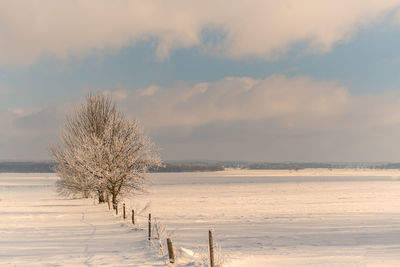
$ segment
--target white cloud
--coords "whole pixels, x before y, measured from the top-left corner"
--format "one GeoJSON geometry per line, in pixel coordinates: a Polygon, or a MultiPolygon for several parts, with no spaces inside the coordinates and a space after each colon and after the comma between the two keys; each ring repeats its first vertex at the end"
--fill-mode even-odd
{"type": "Polygon", "coordinates": [[[137,94],[138,93],[142,96],[150,96],[154,94],[159,88],[160,87],[156,86],[152,85],[154,86],[150,86],[146,88],[137,90],[137,94]]]}
{"type": "Polygon", "coordinates": [[[150,96],[143,96],[140,91],[132,91],[117,104],[127,113],[139,119],[164,149],[164,153],[168,158],[179,159],[227,159],[322,161],[326,160],[343,161],[377,161],[388,160],[397,161],[400,155],[400,94],[396,92],[376,94],[351,95],[348,89],[334,82],[315,80],[309,77],[297,77],[289,78],[282,75],[274,75],[262,80],[257,80],[246,77],[230,77],[211,83],[200,83],[189,86],[182,85],[170,88],[160,88],[150,96]]]}
{"type": "MultiPolygon", "coordinates": [[[[340,115],[347,109],[351,100],[346,88],[331,82],[315,81],[308,77],[302,77],[288,78],[282,75],[274,75],[262,80],[257,80],[246,77],[229,77],[213,83],[199,83],[192,86],[182,86],[153,90],[151,95],[142,93],[154,87],[133,91],[118,102],[128,112],[137,116],[149,127],[159,127],[175,125],[180,126],[184,125],[193,127],[215,121],[238,120],[256,120],[269,118],[278,119],[288,125],[302,123],[303,120],[313,118],[327,118],[340,115]]],[[[119,90],[114,93],[119,95],[119,90]]]]}
{"type": "Polygon", "coordinates": [[[18,108],[14,108],[7,110],[0,110],[0,160],[41,160],[49,158],[48,149],[49,143],[56,141],[60,132],[60,127],[63,122],[65,109],[65,105],[61,105],[56,107],[47,107],[34,110],[30,110],[18,108]]]}
{"type": "Polygon", "coordinates": [[[268,59],[275,58],[286,51],[293,43],[304,42],[308,50],[315,52],[327,52],[338,42],[346,41],[361,28],[376,22],[400,5],[399,0],[340,0],[336,1],[322,0],[297,1],[293,0],[250,0],[245,2],[237,0],[212,0],[195,1],[173,0],[166,1],[154,0],[117,0],[113,1],[101,0],[83,0],[75,1],[53,0],[18,0],[12,1],[0,0],[0,64],[30,64],[43,55],[48,55],[63,58],[73,55],[77,56],[96,51],[114,51],[143,40],[152,41],[156,46],[156,54],[161,59],[167,57],[171,49],[199,46],[214,53],[234,58],[257,57],[268,59]],[[202,34],[206,32],[216,32],[223,37],[211,41],[202,34]]]}
{"type": "MultiPolygon", "coordinates": [[[[316,80],[310,77],[288,77],[278,74],[262,79],[254,79],[247,77],[230,77],[211,83],[181,84],[168,88],[153,86],[140,90],[133,91],[120,84],[113,90],[106,92],[113,95],[119,107],[130,116],[139,119],[161,148],[165,159],[241,159],[245,160],[344,161],[399,161],[400,155],[400,92],[394,92],[354,95],[350,94],[347,88],[335,82],[316,80]]],[[[75,104],[71,103],[62,104],[33,111],[25,110],[21,112],[17,110],[0,111],[0,159],[12,158],[21,159],[36,159],[48,157],[47,149],[49,142],[54,142],[60,133],[58,128],[63,124],[65,114],[73,110],[75,104]]]]}
{"type": "Polygon", "coordinates": [[[25,115],[24,114],[26,111],[23,109],[21,108],[13,108],[10,110],[12,114],[19,116],[25,115]]]}

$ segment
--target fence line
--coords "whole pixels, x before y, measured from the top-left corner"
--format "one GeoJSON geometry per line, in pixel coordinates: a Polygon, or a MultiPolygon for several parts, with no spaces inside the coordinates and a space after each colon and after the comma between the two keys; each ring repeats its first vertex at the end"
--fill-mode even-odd
{"type": "MultiPolygon", "coordinates": [[[[153,225],[152,222],[152,216],[150,212],[147,216],[136,213],[134,209],[130,209],[132,210],[132,225],[139,225],[137,220],[135,219],[138,217],[143,218],[147,218],[148,222],[148,240],[151,241],[152,237],[152,227],[156,227],[157,221],[155,217],[153,218],[155,223],[153,225]]],[[[208,233],[208,243],[209,253],[210,267],[215,267],[214,250],[213,230],[212,232],[211,228],[208,233]]],[[[168,252],[169,262],[173,264],[175,263],[175,259],[174,248],[172,244],[172,240],[169,236],[166,240],[168,249],[168,252]]],[[[126,216],[126,206],[124,202],[123,204],[123,213],[122,217],[124,221],[127,217],[126,216]]],[[[116,205],[112,205],[115,210],[115,215],[118,215],[118,204],[116,205]]],[[[160,246],[162,241],[161,239],[161,235],[156,238],[160,240],[160,246]]],[[[156,231],[158,235],[160,235],[161,234],[156,231]]]]}

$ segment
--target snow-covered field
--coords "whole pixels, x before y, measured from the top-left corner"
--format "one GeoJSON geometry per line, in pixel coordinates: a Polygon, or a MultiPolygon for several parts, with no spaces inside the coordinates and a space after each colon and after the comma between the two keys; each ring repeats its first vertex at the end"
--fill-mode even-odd
{"type": "Polygon", "coordinates": [[[55,193],[54,183],[57,178],[53,175],[33,174],[0,174],[0,266],[166,266],[166,258],[160,254],[155,241],[151,247],[146,239],[146,217],[148,212],[167,228],[166,235],[170,236],[181,255],[177,266],[200,266],[207,261],[207,247],[208,229],[214,229],[214,239],[222,249],[217,249],[217,261],[228,267],[245,266],[400,266],[400,171],[340,170],[261,171],[243,171],[229,170],[224,172],[202,173],[167,173],[151,175],[153,182],[149,187],[149,193],[126,201],[128,210],[134,209],[138,212],[149,203],[149,208],[138,217],[139,225],[135,227],[108,211],[107,205],[94,205],[93,200],[64,200],[55,193]]]}
{"type": "Polygon", "coordinates": [[[0,179],[0,230],[0,266],[137,266],[165,266],[158,256],[152,251],[145,239],[144,231],[136,231],[124,224],[121,219],[113,216],[108,212],[108,208],[103,205],[93,205],[93,200],[63,200],[55,192],[54,183],[56,179],[54,175],[32,174],[1,174],[0,179]]]}

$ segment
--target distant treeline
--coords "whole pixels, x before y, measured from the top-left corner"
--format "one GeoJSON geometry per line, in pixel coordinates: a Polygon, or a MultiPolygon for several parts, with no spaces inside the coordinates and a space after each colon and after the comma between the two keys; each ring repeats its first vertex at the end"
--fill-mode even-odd
{"type": "MultiPolygon", "coordinates": [[[[53,173],[54,162],[0,162],[0,173],[53,173]]],[[[190,172],[213,171],[221,171],[225,168],[221,165],[205,163],[188,163],[165,163],[163,167],[153,168],[148,171],[153,172],[190,172]]]]}
{"type": "MultiPolygon", "coordinates": [[[[268,163],[266,162],[262,163],[241,162],[229,161],[219,162],[206,161],[202,162],[166,162],[163,167],[153,168],[148,171],[153,172],[193,172],[216,171],[222,171],[226,168],[231,168],[257,170],[298,170],[311,168],[324,169],[353,168],[385,169],[400,169],[400,163],[293,163],[289,162],[275,163],[268,163]]],[[[0,162],[0,173],[53,173],[53,167],[55,163],[47,161],[41,162],[30,162],[27,161],[23,162],[0,162]]]]}
{"type": "Polygon", "coordinates": [[[215,164],[199,163],[165,163],[164,166],[150,169],[150,172],[192,172],[211,171],[222,171],[225,169],[224,166],[215,164]]]}
{"type": "MultiPolygon", "coordinates": [[[[297,170],[313,168],[322,169],[343,168],[359,168],[362,166],[355,164],[350,164],[342,163],[344,164],[330,163],[254,163],[247,165],[248,169],[256,170],[260,169],[275,170],[297,170]]],[[[363,168],[367,167],[364,164],[363,168]]]]}
{"type": "Polygon", "coordinates": [[[54,172],[53,169],[54,163],[50,162],[0,162],[0,173],[50,173],[54,172]]]}
{"type": "Polygon", "coordinates": [[[400,163],[250,163],[244,168],[255,170],[289,170],[314,169],[333,169],[354,168],[380,169],[400,169],[400,163]]]}

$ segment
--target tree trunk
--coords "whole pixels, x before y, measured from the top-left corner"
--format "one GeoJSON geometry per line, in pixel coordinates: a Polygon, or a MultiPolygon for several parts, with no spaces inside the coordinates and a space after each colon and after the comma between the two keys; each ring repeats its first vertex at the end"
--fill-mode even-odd
{"type": "Polygon", "coordinates": [[[100,191],[99,189],[98,194],[98,199],[99,203],[105,203],[106,201],[104,194],[104,191],[100,191]]]}
{"type": "Polygon", "coordinates": [[[112,190],[112,202],[114,206],[118,205],[118,201],[117,196],[118,198],[118,194],[116,190],[112,190]]]}
{"type": "Polygon", "coordinates": [[[84,198],[86,198],[86,199],[90,197],[90,192],[88,190],[84,190],[86,191],[82,191],[84,192],[82,193],[84,198]]]}

